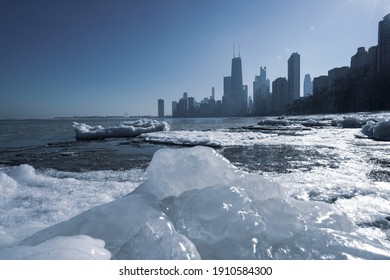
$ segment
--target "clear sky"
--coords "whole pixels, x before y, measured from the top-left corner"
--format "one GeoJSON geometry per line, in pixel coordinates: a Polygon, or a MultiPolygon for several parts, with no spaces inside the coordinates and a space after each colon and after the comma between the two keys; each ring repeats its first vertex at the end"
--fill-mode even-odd
{"type": "Polygon", "coordinates": [[[126,112],[130,115],[157,115],[157,99],[165,99],[165,113],[171,114],[171,102],[180,98],[184,91],[199,100],[211,95],[211,87],[216,87],[216,98],[221,99],[223,92],[223,77],[230,75],[234,42],[237,56],[239,45],[242,62],[244,84],[248,84],[251,95],[254,77],[259,74],[261,66],[266,66],[268,78],[272,81],[278,77],[287,77],[287,60],[293,51],[301,54],[301,80],[307,72],[313,77],[326,74],[329,69],[350,64],[350,58],[360,46],[369,47],[377,44],[378,23],[390,10],[390,0],[221,0],[7,0],[0,0],[0,118],[42,118],[58,116],[89,115],[122,115],[126,112]]]}

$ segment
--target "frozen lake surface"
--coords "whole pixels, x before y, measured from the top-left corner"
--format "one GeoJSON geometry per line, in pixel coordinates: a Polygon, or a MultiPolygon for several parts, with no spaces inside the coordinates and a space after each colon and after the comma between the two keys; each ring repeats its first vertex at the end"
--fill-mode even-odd
{"type": "MultiPolygon", "coordinates": [[[[7,259],[108,259],[225,259],[390,259],[390,142],[372,139],[362,132],[361,124],[347,128],[347,123],[390,120],[390,113],[384,113],[275,118],[165,119],[171,129],[167,131],[148,133],[135,138],[108,139],[97,141],[76,141],[72,120],[0,121],[2,132],[0,136],[0,258],[7,259]]],[[[124,120],[93,119],[82,121],[90,125],[114,126],[124,120]]]]}

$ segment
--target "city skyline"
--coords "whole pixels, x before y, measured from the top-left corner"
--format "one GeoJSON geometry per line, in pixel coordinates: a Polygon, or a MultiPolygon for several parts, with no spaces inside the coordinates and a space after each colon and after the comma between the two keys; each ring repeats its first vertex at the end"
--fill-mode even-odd
{"type": "Polygon", "coordinates": [[[17,1],[3,1],[0,13],[0,33],[5,42],[0,46],[3,67],[0,71],[0,118],[35,118],[81,115],[121,115],[126,112],[130,115],[157,115],[156,99],[166,99],[165,112],[171,112],[170,101],[175,100],[185,92],[199,100],[210,95],[211,88],[215,87],[215,99],[221,99],[223,94],[223,77],[230,74],[230,59],[233,55],[232,47],[234,43],[241,48],[243,84],[249,86],[248,93],[252,96],[252,84],[261,67],[266,66],[268,79],[273,81],[280,77],[287,77],[287,60],[294,51],[301,55],[301,97],[304,74],[309,73],[312,78],[327,74],[330,69],[349,65],[351,57],[358,47],[370,47],[378,44],[377,39],[378,22],[390,12],[390,4],[386,1],[349,0],[341,1],[332,0],[325,3],[309,1],[273,1],[269,3],[261,1],[168,1],[163,5],[148,1],[82,1],[61,1],[54,3],[50,1],[17,1]],[[236,20],[229,20],[235,15],[236,20]]]}

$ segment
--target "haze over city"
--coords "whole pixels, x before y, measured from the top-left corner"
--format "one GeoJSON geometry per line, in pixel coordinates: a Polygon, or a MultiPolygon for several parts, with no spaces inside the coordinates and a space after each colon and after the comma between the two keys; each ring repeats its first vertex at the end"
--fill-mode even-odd
{"type": "Polygon", "coordinates": [[[252,82],[262,66],[267,66],[267,77],[272,81],[279,77],[287,77],[287,59],[295,52],[299,52],[301,59],[301,88],[306,72],[313,77],[326,74],[329,69],[350,64],[351,56],[355,54],[358,47],[369,47],[377,44],[379,21],[390,12],[390,2],[382,0],[279,1],[235,1],[227,0],[205,1],[123,1],[3,1],[0,5],[0,34],[2,41],[0,48],[0,118],[48,118],[56,116],[95,115],[157,115],[157,98],[166,100],[166,113],[171,112],[170,101],[179,99],[185,92],[199,100],[211,94],[211,88],[215,87],[216,98],[220,99],[223,93],[223,77],[230,74],[234,44],[236,55],[241,55],[243,83],[249,86],[248,93],[252,95],[252,82]]]}

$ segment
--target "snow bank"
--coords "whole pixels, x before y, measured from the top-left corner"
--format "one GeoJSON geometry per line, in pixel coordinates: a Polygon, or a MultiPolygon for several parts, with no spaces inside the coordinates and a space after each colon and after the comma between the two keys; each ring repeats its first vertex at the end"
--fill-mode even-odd
{"type": "MultiPolygon", "coordinates": [[[[87,256],[98,245],[102,257],[108,256],[94,240],[103,240],[113,259],[307,259],[340,259],[353,258],[376,259],[390,259],[390,250],[377,240],[360,235],[346,215],[332,205],[320,202],[300,201],[287,197],[283,187],[267,180],[260,175],[243,173],[213,149],[205,147],[194,147],[185,149],[173,150],[166,149],[157,151],[147,170],[147,179],[129,195],[89,210],[68,220],[42,230],[20,242],[17,246],[1,250],[0,257],[5,258],[15,256],[23,248],[57,248],[58,244],[50,244],[51,240],[62,240],[56,238],[67,238],[69,248],[77,248],[78,236],[89,236],[91,241],[85,244],[86,255],[64,254],[68,258],[87,256]]],[[[39,258],[43,255],[30,255],[39,258]]]]}
{"type": "Polygon", "coordinates": [[[370,121],[366,123],[362,128],[361,132],[370,138],[383,141],[390,141],[390,120],[386,120],[388,121],[378,121],[380,122],[370,121]]]}
{"type": "Polygon", "coordinates": [[[165,122],[160,122],[155,120],[143,119],[139,119],[141,120],[133,121],[123,122],[113,127],[105,128],[101,126],[90,126],[86,124],[74,122],[73,127],[75,128],[76,138],[78,140],[97,140],[106,138],[117,137],[135,137],[143,133],[158,131],[168,131],[171,127],[165,122]]]}

